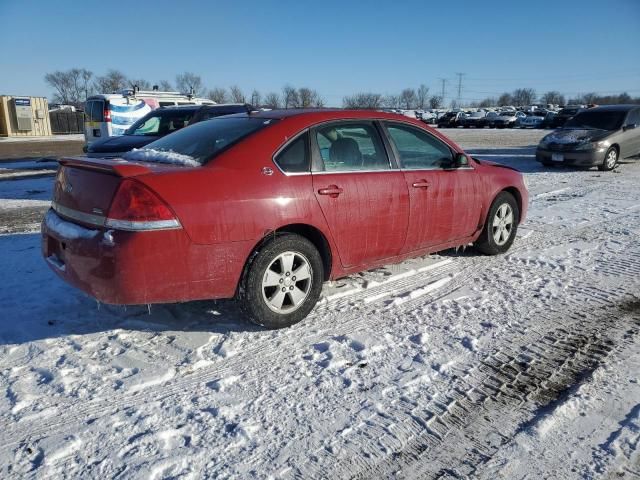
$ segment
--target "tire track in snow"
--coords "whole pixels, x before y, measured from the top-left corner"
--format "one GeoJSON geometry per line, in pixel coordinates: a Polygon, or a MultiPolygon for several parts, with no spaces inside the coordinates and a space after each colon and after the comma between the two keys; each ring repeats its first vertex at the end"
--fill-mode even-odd
{"type": "MultiPolygon", "coordinates": [[[[26,425],[18,423],[16,427],[3,430],[2,448],[21,442],[24,439],[38,437],[54,430],[58,432],[75,428],[75,425],[84,423],[87,418],[95,419],[123,409],[133,408],[153,400],[165,400],[175,396],[192,395],[194,387],[206,388],[205,385],[232,374],[242,377],[244,382],[254,380],[260,365],[269,364],[282,355],[293,356],[301,352],[297,351],[280,352],[279,348],[282,338],[277,339],[269,338],[261,344],[243,351],[241,355],[226,360],[221,364],[189,374],[179,370],[175,378],[155,388],[138,392],[124,392],[107,398],[98,398],[77,406],[77,400],[47,404],[45,408],[63,409],[68,405],[75,404],[73,409],[61,411],[56,417],[36,420],[39,424],[35,428],[30,420],[26,425]]],[[[330,333],[331,336],[347,335],[372,329],[371,322],[366,320],[367,314],[379,310],[379,302],[372,302],[359,307],[349,314],[341,316],[339,325],[331,324],[316,332],[305,333],[304,325],[319,319],[324,312],[314,312],[307,321],[295,328],[294,334],[303,333],[297,340],[297,344],[306,347],[323,339],[330,333]]],[[[473,277],[472,273],[487,265],[495,262],[494,257],[462,257],[457,258],[455,262],[460,271],[446,285],[446,293],[439,289],[393,307],[392,311],[398,314],[409,311],[417,305],[424,305],[434,301],[469,283],[473,277]]],[[[510,253],[552,245],[562,239],[539,232],[535,232],[517,243],[510,253]]],[[[434,271],[405,280],[403,288],[407,291],[424,287],[424,281],[440,279],[434,271]]],[[[592,231],[594,225],[590,224],[583,230],[592,231]]],[[[576,234],[575,230],[564,234],[576,234]]],[[[389,288],[389,284],[380,288],[389,288]]]]}

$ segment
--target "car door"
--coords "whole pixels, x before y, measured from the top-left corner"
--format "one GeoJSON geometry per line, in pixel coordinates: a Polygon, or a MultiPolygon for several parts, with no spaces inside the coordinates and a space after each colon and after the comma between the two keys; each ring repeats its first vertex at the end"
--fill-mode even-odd
{"type": "Polygon", "coordinates": [[[454,154],[446,144],[425,130],[408,124],[392,122],[384,122],[385,130],[390,140],[406,182],[410,199],[410,210],[408,232],[404,251],[409,252],[439,245],[468,237],[476,231],[480,217],[479,184],[476,173],[472,166],[452,168],[454,154]]]}
{"type": "Polygon", "coordinates": [[[312,173],[314,192],[325,218],[344,267],[363,265],[378,260],[398,255],[403,247],[407,230],[409,201],[407,187],[402,173],[391,162],[377,127],[372,121],[343,121],[324,124],[312,129],[312,148],[314,159],[312,173]]]}
{"type": "Polygon", "coordinates": [[[623,125],[623,142],[627,144],[624,155],[629,156],[640,155],[640,108],[630,111],[623,125]]]}

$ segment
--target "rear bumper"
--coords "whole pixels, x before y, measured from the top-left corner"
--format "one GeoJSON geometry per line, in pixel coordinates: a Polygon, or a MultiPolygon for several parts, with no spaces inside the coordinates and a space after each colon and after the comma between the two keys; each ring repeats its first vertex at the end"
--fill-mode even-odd
{"type": "Polygon", "coordinates": [[[51,209],[42,223],[42,253],[50,268],[63,280],[102,302],[110,304],[136,304],[167,303],[206,299],[229,298],[234,296],[237,284],[251,245],[246,242],[236,242],[212,245],[193,245],[183,229],[135,232],[95,229],[89,229],[62,219],[51,209]]]}
{"type": "Polygon", "coordinates": [[[591,151],[552,151],[538,148],[536,151],[536,161],[543,163],[552,163],[561,165],[563,164],[577,166],[590,166],[601,165],[604,160],[604,152],[600,152],[595,150],[591,151]],[[553,160],[553,154],[562,155],[562,160],[553,160]]]}

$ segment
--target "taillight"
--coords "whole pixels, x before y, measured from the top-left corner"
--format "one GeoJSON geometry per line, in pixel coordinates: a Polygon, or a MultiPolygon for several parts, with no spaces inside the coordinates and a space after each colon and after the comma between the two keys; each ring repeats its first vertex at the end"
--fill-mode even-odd
{"type": "Polygon", "coordinates": [[[105,223],[105,227],[123,230],[147,230],[180,228],[180,223],[169,208],[156,194],[143,184],[134,180],[125,179],[120,185],[111,204],[105,223]]]}
{"type": "Polygon", "coordinates": [[[111,122],[110,110],[108,106],[105,106],[105,107],[103,111],[103,121],[106,122],[111,122]]]}

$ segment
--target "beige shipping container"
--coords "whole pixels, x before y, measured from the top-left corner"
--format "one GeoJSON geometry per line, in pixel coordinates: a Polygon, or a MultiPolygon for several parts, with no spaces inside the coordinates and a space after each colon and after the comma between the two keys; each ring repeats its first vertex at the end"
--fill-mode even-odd
{"type": "Polygon", "coordinates": [[[19,137],[52,136],[47,98],[43,97],[0,95],[0,136],[7,137],[19,137]]]}

